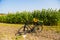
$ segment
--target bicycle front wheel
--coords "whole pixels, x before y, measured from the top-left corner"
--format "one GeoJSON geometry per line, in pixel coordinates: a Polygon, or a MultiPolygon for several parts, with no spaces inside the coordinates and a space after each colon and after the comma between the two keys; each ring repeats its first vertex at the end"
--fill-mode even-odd
{"type": "Polygon", "coordinates": [[[37,26],[34,28],[35,32],[39,32],[38,33],[42,31],[43,30],[43,26],[37,26]]]}

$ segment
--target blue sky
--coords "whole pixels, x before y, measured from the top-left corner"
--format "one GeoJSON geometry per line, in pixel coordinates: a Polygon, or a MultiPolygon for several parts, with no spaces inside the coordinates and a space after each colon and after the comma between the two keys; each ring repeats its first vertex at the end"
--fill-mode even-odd
{"type": "Polygon", "coordinates": [[[27,10],[28,11],[37,10],[41,10],[42,8],[47,9],[49,8],[58,9],[60,8],[60,0],[0,0],[0,13],[6,13],[11,12],[22,11],[27,10]]]}

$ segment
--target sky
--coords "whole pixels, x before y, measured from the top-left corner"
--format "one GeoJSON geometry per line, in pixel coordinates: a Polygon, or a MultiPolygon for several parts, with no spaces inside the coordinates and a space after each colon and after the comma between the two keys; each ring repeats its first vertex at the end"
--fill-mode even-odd
{"type": "Polygon", "coordinates": [[[51,8],[54,9],[60,9],[60,0],[0,0],[0,13],[6,13],[10,12],[23,11],[28,10],[26,11],[38,10],[51,8]]]}

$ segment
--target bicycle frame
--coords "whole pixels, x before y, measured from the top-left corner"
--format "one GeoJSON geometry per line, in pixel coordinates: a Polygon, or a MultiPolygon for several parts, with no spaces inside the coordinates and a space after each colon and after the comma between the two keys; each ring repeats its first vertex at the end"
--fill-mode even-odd
{"type": "MultiPolygon", "coordinates": [[[[26,34],[26,27],[27,29],[27,33],[34,32],[36,27],[37,26],[39,26],[37,24],[33,24],[33,25],[32,29],[30,26],[32,25],[29,26],[28,22],[27,24],[26,22],[22,28],[24,30],[22,30],[24,34],[25,32],[26,34]],[[29,29],[30,29],[30,30],[29,31],[29,29]]],[[[19,29],[17,34],[20,34],[22,32],[18,32],[21,30],[21,28],[19,29]]],[[[42,30],[42,29],[41,28],[41,30],[42,30]]]]}

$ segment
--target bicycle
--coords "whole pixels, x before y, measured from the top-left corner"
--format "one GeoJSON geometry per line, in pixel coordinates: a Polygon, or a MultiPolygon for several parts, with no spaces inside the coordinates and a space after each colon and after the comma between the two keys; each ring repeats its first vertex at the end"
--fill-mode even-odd
{"type": "Polygon", "coordinates": [[[42,23],[38,24],[32,24],[30,25],[29,23],[25,23],[24,26],[19,29],[15,35],[22,35],[27,33],[31,33],[35,32],[33,33],[40,32],[41,32],[43,28],[42,24],[43,25],[42,23]]]}

